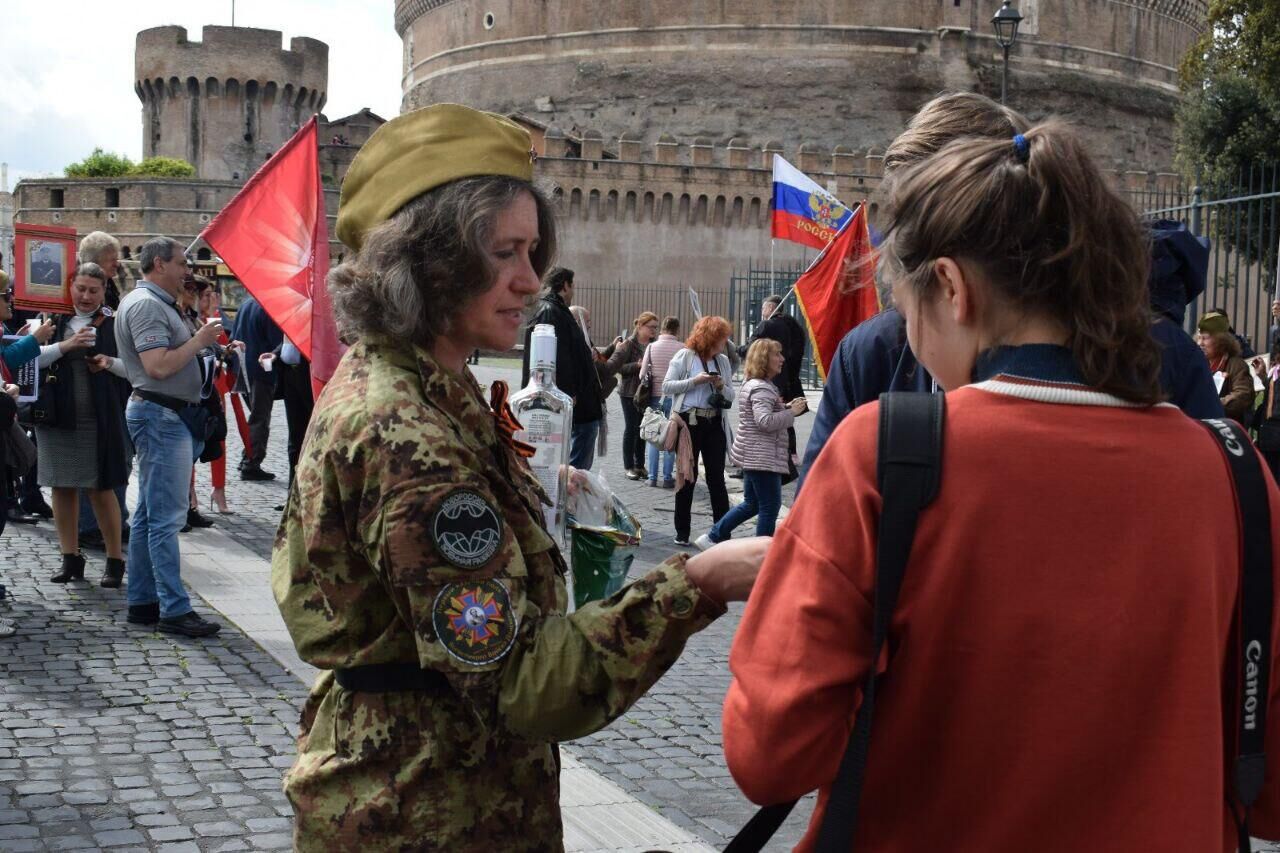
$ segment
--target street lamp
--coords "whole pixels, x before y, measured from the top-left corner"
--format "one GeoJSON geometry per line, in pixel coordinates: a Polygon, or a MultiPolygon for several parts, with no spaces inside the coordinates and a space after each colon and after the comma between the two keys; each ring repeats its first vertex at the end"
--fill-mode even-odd
{"type": "Polygon", "coordinates": [[[1011,0],[1004,0],[1003,5],[992,18],[992,23],[996,33],[997,42],[1003,48],[1003,64],[1001,94],[1001,104],[1004,105],[1006,99],[1009,61],[1009,50],[1016,40],[1018,27],[1023,19],[1019,11],[1011,6],[1011,0]]]}

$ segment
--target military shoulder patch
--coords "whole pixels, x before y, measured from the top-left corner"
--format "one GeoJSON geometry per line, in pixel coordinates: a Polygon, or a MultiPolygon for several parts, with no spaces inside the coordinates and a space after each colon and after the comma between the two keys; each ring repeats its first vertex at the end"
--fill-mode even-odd
{"type": "Polygon", "coordinates": [[[446,561],[459,568],[472,569],[483,567],[496,555],[502,543],[503,533],[501,517],[483,496],[473,490],[459,489],[447,495],[432,516],[430,524],[432,539],[438,552],[446,561]]]}
{"type": "Polygon", "coordinates": [[[477,666],[497,662],[510,651],[517,633],[518,617],[512,612],[509,593],[504,585],[496,580],[489,579],[468,583],[453,583],[444,587],[436,597],[432,610],[433,627],[440,642],[451,656],[464,663],[477,666]]]}

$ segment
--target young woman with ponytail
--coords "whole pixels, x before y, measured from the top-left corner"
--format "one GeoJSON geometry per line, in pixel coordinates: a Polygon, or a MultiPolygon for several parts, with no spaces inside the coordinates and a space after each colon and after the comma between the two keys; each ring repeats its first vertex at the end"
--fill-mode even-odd
{"type": "MultiPolygon", "coordinates": [[[[881,261],[916,357],[948,392],[940,492],[920,516],[889,636],[887,661],[869,660],[880,499],[876,474],[878,403],[859,407],[840,424],[818,459],[790,516],[779,527],[735,637],[723,724],[727,763],[742,790],[757,803],[783,802],[819,788],[819,801],[801,850],[812,849],[868,670],[886,664],[862,790],[856,848],[860,851],[958,851],[1235,850],[1235,833],[1225,805],[1227,721],[1224,697],[1242,552],[1232,482],[1221,448],[1202,426],[1164,402],[1159,387],[1160,350],[1149,334],[1148,247],[1139,221],[1068,128],[1051,120],[1010,137],[959,138],[891,175],[881,261]]],[[[1267,752],[1267,785],[1251,817],[1254,836],[1280,837],[1280,744],[1267,752]]],[[[1280,519],[1280,493],[1268,478],[1271,519],[1280,519]]],[[[1269,702],[1275,703],[1280,673],[1272,672],[1269,702]]],[[[1267,725],[1280,735],[1280,712],[1267,725]]]]}

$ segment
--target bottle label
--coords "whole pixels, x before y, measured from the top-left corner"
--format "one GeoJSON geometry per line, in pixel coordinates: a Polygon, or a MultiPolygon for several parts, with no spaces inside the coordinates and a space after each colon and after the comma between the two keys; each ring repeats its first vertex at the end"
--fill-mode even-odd
{"type": "Polygon", "coordinates": [[[558,417],[549,411],[533,409],[525,412],[522,419],[526,428],[516,433],[516,439],[525,442],[535,448],[535,455],[529,460],[531,468],[554,506],[559,505],[560,464],[563,457],[563,436],[557,428],[558,417]]]}

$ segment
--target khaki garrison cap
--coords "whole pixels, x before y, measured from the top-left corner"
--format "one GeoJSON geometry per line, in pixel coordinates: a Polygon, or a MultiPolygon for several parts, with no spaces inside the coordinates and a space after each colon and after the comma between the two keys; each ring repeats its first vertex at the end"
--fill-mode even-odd
{"type": "Polygon", "coordinates": [[[376,130],[355,157],[343,181],[336,229],[339,239],[350,248],[360,250],[366,233],[395,214],[401,207],[424,192],[462,178],[486,175],[508,176],[528,181],[532,179],[534,153],[528,132],[502,116],[454,104],[438,104],[400,115],[376,130]]]}
{"type": "Polygon", "coordinates": [[[1228,332],[1230,328],[1230,323],[1227,317],[1223,314],[1219,312],[1209,312],[1202,317],[1199,322],[1197,328],[1199,332],[1210,334],[1218,334],[1228,332]]]}

